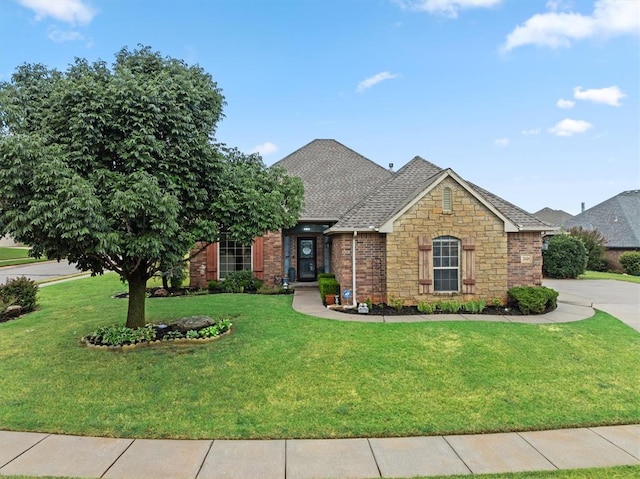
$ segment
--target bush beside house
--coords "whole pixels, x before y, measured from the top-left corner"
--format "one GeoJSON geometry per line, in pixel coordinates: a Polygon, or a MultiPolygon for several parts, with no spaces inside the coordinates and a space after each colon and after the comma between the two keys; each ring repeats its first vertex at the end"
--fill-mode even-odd
{"type": "Polygon", "coordinates": [[[559,279],[576,278],[586,271],[588,256],[587,250],[582,240],[579,238],[567,235],[558,235],[553,237],[549,240],[547,249],[543,253],[543,272],[545,276],[559,279]]]}
{"type": "Polygon", "coordinates": [[[640,276],[640,252],[627,251],[629,252],[622,253],[619,258],[620,263],[624,268],[626,273],[632,275],[636,276],[640,276]]]}

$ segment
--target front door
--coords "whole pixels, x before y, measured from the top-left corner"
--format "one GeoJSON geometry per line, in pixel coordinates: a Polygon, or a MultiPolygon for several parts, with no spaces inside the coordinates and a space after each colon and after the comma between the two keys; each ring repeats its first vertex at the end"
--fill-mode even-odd
{"type": "Polygon", "coordinates": [[[312,281],[316,280],[316,238],[298,238],[298,279],[301,281],[312,281]]]}

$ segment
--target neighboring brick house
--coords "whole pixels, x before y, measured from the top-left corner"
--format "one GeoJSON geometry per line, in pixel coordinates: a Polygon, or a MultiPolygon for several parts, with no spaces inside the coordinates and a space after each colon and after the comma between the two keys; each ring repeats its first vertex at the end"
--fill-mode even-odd
{"type": "Polygon", "coordinates": [[[296,226],[288,230],[268,233],[255,241],[251,248],[224,242],[210,246],[193,260],[191,266],[191,286],[205,286],[209,279],[223,279],[226,272],[235,269],[251,268],[257,276],[269,283],[288,275],[292,281],[314,281],[318,272],[333,272],[341,286],[344,302],[387,302],[392,298],[401,298],[407,306],[421,301],[448,298],[461,300],[505,298],[508,288],[518,285],[540,285],[542,280],[542,233],[557,229],[487,191],[464,180],[451,169],[443,169],[417,156],[397,172],[380,166],[334,140],[315,140],[276,163],[303,180],[305,191],[304,209],[296,226]],[[344,294],[348,289],[352,299],[345,301],[344,294]]]}
{"type": "Polygon", "coordinates": [[[621,193],[563,222],[565,229],[576,227],[581,227],[586,230],[596,230],[606,239],[605,248],[605,255],[609,263],[609,268],[618,271],[624,271],[619,262],[620,255],[626,251],[640,251],[640,190],[629,190],[621,193]]]}

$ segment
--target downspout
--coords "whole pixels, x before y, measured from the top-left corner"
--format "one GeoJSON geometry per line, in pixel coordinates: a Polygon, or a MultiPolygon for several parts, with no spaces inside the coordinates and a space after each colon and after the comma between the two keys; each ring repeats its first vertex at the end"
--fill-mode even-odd
{"type": "Polygon", "coordinates": [[[354,230],[352,240],[352,295],[353,307],[357,307],[356,292],[356,243],[357,231],[354,230]]]}

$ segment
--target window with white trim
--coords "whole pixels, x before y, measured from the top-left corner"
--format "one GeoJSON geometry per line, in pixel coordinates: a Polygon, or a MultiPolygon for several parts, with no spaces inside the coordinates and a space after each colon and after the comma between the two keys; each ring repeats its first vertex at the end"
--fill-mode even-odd
{"type": "Polygon", "coordinates": [[[220,280],[225,279],[227,274],[231,272],[246,270],[252,270],[252,245],[245,246],[228,238],[226,233],[222,233],[220,239],[218,251],[219,256],[218,269],[218,276],[220,280]]]}
{"type": "Polygon", "coordinates": [[[459,292],[460,258],[460,240],[451,236],[442,236],[433,239],[433,276],[434,292],[459,292]]]}

